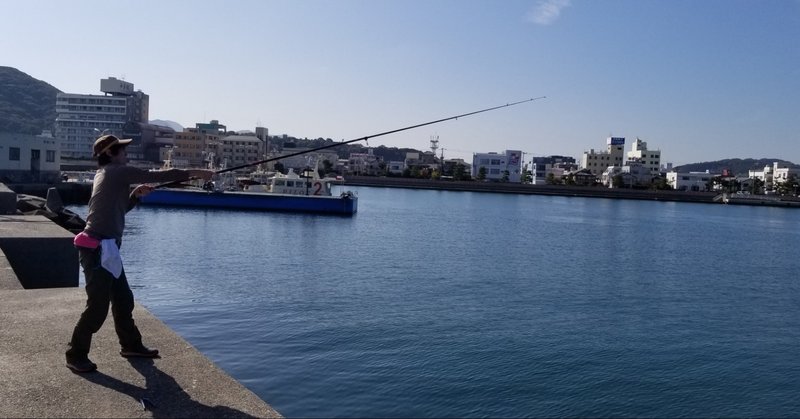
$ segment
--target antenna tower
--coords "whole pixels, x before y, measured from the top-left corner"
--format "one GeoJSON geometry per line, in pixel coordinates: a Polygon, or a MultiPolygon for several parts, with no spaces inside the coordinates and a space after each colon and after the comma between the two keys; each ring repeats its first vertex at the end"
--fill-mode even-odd
{"type": "Polygon", "coordinates": [[[435,156],[438,149],[439,149],[439,144],[438,146],[439,140],[439,136],[437,135],[431,135],[430,140],[430,148],[432,151],[434,156],[435,156]]]}

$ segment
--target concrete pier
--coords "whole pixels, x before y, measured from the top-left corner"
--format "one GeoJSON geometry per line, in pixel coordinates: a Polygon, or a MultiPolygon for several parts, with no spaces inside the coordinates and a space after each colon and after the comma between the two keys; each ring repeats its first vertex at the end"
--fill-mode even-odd
{"type": "Polygon", "coordinates": [[[81,288],[54,288],[50,289],[0,289],[0,417],[187,417],[280,417],[279,413],[219,368],[145,309],[137,304],[133,315],[144,337],[145,344],[160,349],[162,359],[127,359],[121,357],[111,315],[93,340],[90,357],[98,366],[98,371],[85,374],[75,374],[65,367],[64,353],[73,328],[85,304],[85,291],[81,288]]]}
{"type": "Polygon", "coordinates": [[[86,304],[85,289],[77,287],[79,274],[77,252],[72,244],[73,234],[44,217],[36,215],[7,215],[16,204],[16,195],[0,183],[0,417],[100,417],[104,418],[169,417],[282,417],[279,413],[231,377],[137,303],[133,314],[146,345],[160,350],[161,359],[128,359],[121,357],[111,314],[93,339],[90,357],[98,366],[97,372],[75,374],[65,366],[65,352],[73,329],[86,304]]]}

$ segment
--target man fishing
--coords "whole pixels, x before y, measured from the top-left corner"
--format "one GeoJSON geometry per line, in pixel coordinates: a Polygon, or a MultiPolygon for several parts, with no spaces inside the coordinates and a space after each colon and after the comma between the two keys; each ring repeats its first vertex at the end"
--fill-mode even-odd
{"type": "Polygon", "coordinates": [[[92,335],[98,331],[106,319],[110,305],[123,357],[158,357],[158,350],[148,348],[143,344],[141,335],[133,319],[134,298],[126,277],[119,252],[125,221],[125,214],[136,206],[140,198],[151,192],[154,188],[145,183],[179,182],[197,178],[209,181],[215,173],[209,170],[187,170],[173,169],[164,171],[150,172],[127,165],[126,147],[132,140],[118,138],[112,135],[103,135],[96,140],[93,147],[93,156],[97,158],[99,168],[95,176],[85,228],[74,240],[86,281],[87,304],[74,329],[66,356],[66,366],[76,373],[92,372],[98,367],[88,359],[92,335]],[[131,185],[140,184],[131,191],[131,185]]]}

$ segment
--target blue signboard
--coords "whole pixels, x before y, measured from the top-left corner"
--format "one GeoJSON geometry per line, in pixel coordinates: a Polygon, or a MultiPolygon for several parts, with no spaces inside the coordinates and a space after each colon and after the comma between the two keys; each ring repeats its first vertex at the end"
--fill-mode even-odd
{"type": "Polygon", "coordinates": [[[609,144],[612,145],[624,145],[625,143],[625,138],[623,137],[611,137],[609,140],[609,144]]]}

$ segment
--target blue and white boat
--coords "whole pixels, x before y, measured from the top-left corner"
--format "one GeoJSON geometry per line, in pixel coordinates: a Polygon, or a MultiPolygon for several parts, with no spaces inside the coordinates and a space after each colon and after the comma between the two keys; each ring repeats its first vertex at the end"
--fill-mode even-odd
{"type": "Polygon", "coordinates": [[[156,189],[142,199],[140,204],[189,207],[273,211],[352,215],[357,212],[358,197],[354,192],[346,191],[337,196],[332,195],[331,184],[340,183],[341,179],[313,176],[301,177],[291,170],[285,175],[278,173],[271,178],[269,183],[245,186],[243,190],[231,190],[218,182],[209,183],[205,187],[171,188],[156,189]]]}

